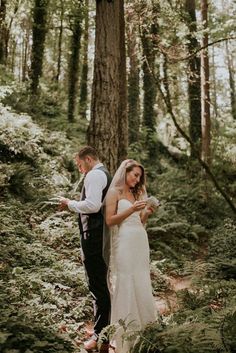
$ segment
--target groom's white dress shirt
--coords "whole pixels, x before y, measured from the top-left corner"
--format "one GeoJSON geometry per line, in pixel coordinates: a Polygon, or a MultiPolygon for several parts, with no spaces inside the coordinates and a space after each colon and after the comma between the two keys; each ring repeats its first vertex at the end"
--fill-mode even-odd
{"type": "Polygon", "coordinates": [[[102,205],[102,193],[107,184],[107,179],[106,174],[103,172],[104,171],[97,169],[104,165],[101,162],[92,168],[86,175],[84,181],[84,185],[86,192],[86,196],[85,200],[81,201],[70,200],[68,203],[68,208],[72,211],[78,213],[95,213],[99,211],[102,205]]]}

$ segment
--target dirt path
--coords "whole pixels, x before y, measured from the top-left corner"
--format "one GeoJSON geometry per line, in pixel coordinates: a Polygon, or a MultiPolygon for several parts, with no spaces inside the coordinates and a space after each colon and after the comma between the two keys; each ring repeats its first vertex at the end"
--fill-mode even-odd
{"type": "Polygon", "coordinates": [[[159,315],[167,314],[178,309],[177,298],[176,292],[185,289],[190,288],[191,284],[191,277],[187,276],[189,277],[178,277],[172,278],[174,277],[168,277],[168,278],[170,285],[170,291],[162,296],[157,296],[155,299],[156,304],[158,312],[161,314],[159,315]]]}
{"type": "MultiPolygon", "coordinates": [[[[187,277],[169,277],[167,278],[170,284],[170,291],[162,296],[158,296],[154,298],[156,303],[157,309],[160,315],[163,315],[168,314],[174,311],[178,310],[177,297],[176,293],[180,290],[186,289],[191,287],[191,282],[192,278],[189,276],[185,276],[187,277]]],[[[87,353],[87,351],[82,348],[82,341],[81,343],[81,347],[78,347],[78,353],[87,353]]],[[[89,332],[87,333],[92,332],[92,324],[88,325],[86,330],[89,332]]],[[[109,353],[114,353],[114,349],[109,349],[109,353]]]]}

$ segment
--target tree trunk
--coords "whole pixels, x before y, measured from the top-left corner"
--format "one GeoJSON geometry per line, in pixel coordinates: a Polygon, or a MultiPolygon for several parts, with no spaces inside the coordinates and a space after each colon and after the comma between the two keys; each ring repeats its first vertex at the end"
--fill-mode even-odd
{"type": "Polygon", "coordinates": [[[26,81],[28,73],[28,66],[27,64],[29,52],[30,34],[30,30],[28,22],[26,22],[25,27],[24,45],[23,56],[22,74],[22,80],[23,82],[26,81]]]}
{"type": "MultiPolygon", "coordinates": [[[[203,36],[202,45],[205,49],[201,50],[201,94],[202,122],[202,158],[204,162],[208,165],[210,165],[211,156],[210,145],[210,133],[211,129],[210,112],[210,105],[209,82],[209,65],[208,50],[207,45],[208,47],[208,34],[206,31],[203,36]]],[[[201,0],[201,15],[204,29],[208,29],[208,5],[207,0],[201,0]]]]}
{"type": "Polygon", "coordinates": [[[0,5],[0,64],[6,65],[7,51],[7,30],[5,21],[6,13],[6,0],[1,0],[0,5]]]}
{"type": "Polygon", "coordinates": [[[47,11],[49,0],[35,0],[34,8],[33,13],[33,40],[32,49],[31,72],[31,91],[32,95],[36,95],[38,91],[39,80],[42,75],[43,60],[45,40],[46,36],[47,28],[47,11]]]}
{"type": "Polygon", "coordinates": [[[12,39],[10,47],[10,58],[11,60],[9,64],[8,62],[8,66],[10,66],[10,69],[14,76],[15,67],[16,51],[16,49],[17,45],[15,40],[13,39],[12,39]]]}
{"type": "MultiPolygon", "coordinates": [[[[188,36],[188,49],[190,57],[188,64],[187,79],[188,77],[188,88],[189,106],[190,120],[189,129],[190,137],[195,144],[199,146],[198,147],[200,152],[201,130],[201,92],[200,69],[200,58],[196,55],[191,55],[199,48],[199,44],[195,36],[197,30],[196,17],[196,9],[195,0],[186,0],[185,5],[187,16],[187,23],[189,30],[190,34],[188,36]]],[[[191,156],[196,157],[193,149],[191,147],[191,156]]]]}
{"type": "Polygon", "coordinates": [[[215,120],[215,125],[217,126],[218,109],[217,96],[217,87],[216,74],[215,59],[215,55],[214,46],[212,46],[212,73],[213,91],[212,96],[213,98],[213,102],[212,102],[214,114],[215,120]]]}
{"type": "Polygon", "coordinates": [[[153,75],[156,71],[155,64],[155,57],[154,44],[152,38],[152,36],[156,34],[156,26],[153,24],[149,30],[143,29],[141,37],[143,52],[143,56],[144,58],[142,67],[143,73],[143,88],[144,92],[143,105],[143,124],[146,129],[146,144],[148,152],[149,158],[155,155],[156,152],[155,145],[153,142],[153,138],[155,134],[156,126],[156,120],[154,108],[154,103],[155,105],[157,91],[153,75]]]}
{"type": "Polygon", "coordinates": [[[69,82],[68,95],[68,120],[73,123],[74,119],[74,116],[76,104],[76,98],[78,85],[79,67],[79,55],[81,43],[81,39],[82,29],[81,25],[82,19],[81,15],[82,9],[82,4],[83,3],[79,2],[75,11],[72,28],[71,47],[71,54],[69,62],[69,71],[68,78],[69,82]]]}
{"type": "Polygon", "coordinates": [[[131,8],[127,16],[127,31],[126,29],[127,37],[127,45],[129,61],[128,89],[128,110],[129,132],[129,143],[131,144],[136,142],[139,140],[140,122],[140,81],[139,76],[140,72],[139,68],[138,49],[138,28],[137,21],[134,10],[131,8]]]}
{"type": "Polygon", "coordinates": [[[88,0],[86,0],[85,5],[85,23],[84,27],[83,46],[83,60],[81,77],[80,88],[79,109],[79,113],[81,117],[85,119],[86,117],[87,106],[88,94],[88,87],[87,83],[88,79],[88,50],[89,30],[89,11],[88,7],[89,5],[88,0]]]}
{"type": "MultiPolygon", "coordinates": [[[[88,143],[96,148],[102,160],[106,161],[106,164],[112,174],[117,169],[119,154],[119,135],[118,128],[121,124],[119,124],[120,115],[120,108],[127,105],[120,100],[125,98],[124,90],[121,87],[121,78],[125,69],[122,65],[125,55],[123,46],[120,42],[122,32],[120,28],[121,22],[120,16],[121,6],[123,9],[123,0],[118,0],[111,2],[104,0],[97,0],[96,5],[96,29],[95,48],[94,71],[91,108],[91,118],[88,130],[88,143]]],[[[126,124],[122,124],[122,129],[126,124]]],[[[124,136],[122,132],[120,136],[124,136]]]]}
{"type": "Polygon", "coordinates": [[[57,67],[57,71],[56,76],[55,78],[56,82],[60,82],[59,81],[61,70],[61,64],[62,48],[62,44],[63,28],[64,10],[64,4],[63,0],[61,0],[61,5],[60,22],[59,32],[58,43],[58,50],[57,67]]]}
{"type": "Polygon", "coordinates": [[[128,140],[128,126],[127,103],[127,88],[126,65],[126,58],[125,35],[125,29],[124,6],[124,0],[120,0],[119,23],[119,32],[120,44],[119,48],[120,52],[119,77],[119,104],[118,135],[119,140],[118,149],[118,163],[120,164],[123,160],[127,158],[128,140]]]}
{"type": "Polygon", "coordinates": [[[226,57],[228,70],[229,76],[230,93],[231,105],[231,110],[233,119],[236,120],[236,91],[235,87],[234,70],[233,63],[231,54],[230,53],[228,45],[228,41],[226,41],[226,57]]]}

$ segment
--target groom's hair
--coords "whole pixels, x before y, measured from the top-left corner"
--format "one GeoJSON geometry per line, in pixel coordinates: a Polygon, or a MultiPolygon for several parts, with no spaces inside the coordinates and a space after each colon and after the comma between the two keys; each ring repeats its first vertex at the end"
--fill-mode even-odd
{"type": "Polygon", "coordinates": [[[81,159],[85,159],[86,156],[90,156],[91,157],[95,160],[98,160],[99,158],[97,151],[92,147],[90,146],[86,146],[84,147],[78,152],[77,156],[81,159]]]}

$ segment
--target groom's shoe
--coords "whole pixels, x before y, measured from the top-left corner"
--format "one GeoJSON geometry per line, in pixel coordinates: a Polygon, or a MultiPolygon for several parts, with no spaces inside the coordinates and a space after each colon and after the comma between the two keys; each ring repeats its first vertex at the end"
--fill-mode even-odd
{"type": "Polygon", "coordinates": [[[109,347],[110,347],[109,343],[102,343],[99,350],[99,353],[109,353],[109,347]]]}

